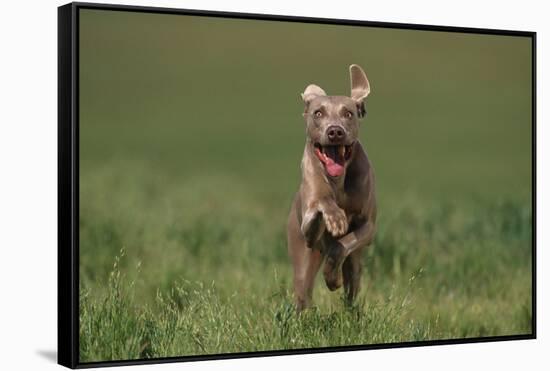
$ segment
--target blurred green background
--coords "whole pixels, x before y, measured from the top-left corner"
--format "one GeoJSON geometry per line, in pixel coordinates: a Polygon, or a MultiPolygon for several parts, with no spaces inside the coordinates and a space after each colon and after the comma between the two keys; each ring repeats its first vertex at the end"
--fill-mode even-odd
{"type": "MultiPolygon", "coordinates": [[[[531,332],[531,106],[531,38],[521,37],[235,19],[80,9],[80,190],[81,359],[86,360],[115,359],[222,352],[524,333],[531,332]],[[375,245],[366,255],[362,314],[374,303],[385,319],[390,291],[417,304],[396,316],[395,326],[373,331],[354,329],[352,337],[329,325],[331,333],[306,336],[303,322],[295,318],[296,338],[273,337],[284,303],[290,303],[290,263],[286,256],[285,223],[292,197],[300,182],[300,161],[305,139],[300,93],[311,82],[319,85],[332,95],[349,95],[348,65],[361,64],[369,77],[372,91],[367,101],[367,116],[361,127],[361,140],[375,166],[380,228],[375,245]],[[182,280],[202,284],[216,283],[216,300],[225,300],[233,315],[246,311],[255,327],[265,330],[265,337],[249,344],[233,340],[219,341],[220,332],[205,323],[199,330],[210,335],[197,342],[190,328],[170,330],[159,325],[166,302],[157,298],[183,286],[182,280]],[[131,298],[112,313],[110,322],[101,322],[107,300],[119,284],[131,298]],[[136,344],[117,339],[114,332],[122,332],[132,328],[136,344]],[[411,295],[409,281],[423,271],[421,282],[411,295]]],[[[336,294],[330,294],[319,280],[314,297],[320,322],[328,314],[342,312],[336,294]]],[[[179,306],[175,323],[199,324],[179,306]]]]}

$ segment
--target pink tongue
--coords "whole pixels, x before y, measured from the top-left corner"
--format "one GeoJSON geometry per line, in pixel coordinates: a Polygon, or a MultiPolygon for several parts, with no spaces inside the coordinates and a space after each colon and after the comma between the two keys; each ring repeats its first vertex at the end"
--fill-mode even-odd
{"type": "Polygon", "coordinates": [[[333,161],[332,159],[328,158],[328,160],[325,164],[326,169],[329,175],[335,177],[340,176],[343,174],[344,170],[344,166],[341,165],[333,161]]]}

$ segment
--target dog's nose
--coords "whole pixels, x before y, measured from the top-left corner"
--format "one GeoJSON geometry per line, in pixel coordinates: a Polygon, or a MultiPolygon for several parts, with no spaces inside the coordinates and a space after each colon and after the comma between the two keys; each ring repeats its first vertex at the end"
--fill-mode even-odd
{"type": "Polygon", "coordinates": [[[345,135],[345,133],[342,127],[333,125],[327,128],[327,135],[329,140],[334,142],[335,141],[339,141],[343,139],[345,135]]]}

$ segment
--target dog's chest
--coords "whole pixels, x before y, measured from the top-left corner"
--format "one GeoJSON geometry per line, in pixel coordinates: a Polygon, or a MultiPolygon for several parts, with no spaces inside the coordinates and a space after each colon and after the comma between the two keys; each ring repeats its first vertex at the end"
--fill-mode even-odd
{"type": "Polygon", "coordinates": [[[364,203],[363,196],[354,192],[339,192],[341,193],[336,193],[335,198],[337,205],[344,210],[349,219],[354,216],[360,215],[362,212],[362,208],[364,203]]]}

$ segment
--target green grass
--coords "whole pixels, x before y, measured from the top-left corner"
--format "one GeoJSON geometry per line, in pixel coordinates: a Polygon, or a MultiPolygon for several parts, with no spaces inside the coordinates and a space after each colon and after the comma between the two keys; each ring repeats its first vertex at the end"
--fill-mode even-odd
{"type": "Polygon", "coordinates": [[[415,200],[405,200],[381,212],[379,229],[374,246],[365,255],[363,289],[355,308],[345,309],[340,292],[329,293],[320,277],[314,294],[315,308],[298,318],[292,308],[290,263],[286,254],[284,219],[287,204],[277,208],[264,206],[245,185],[232,186],[236,181],[216,177],[171,183],[149,168],[150,181],[133,188],[136,179],[121,177],[115,173],[99,175],[103,183],[83,182],[82,198],[87,200],[81,214],[81,266],[80,339],[81,359],[85,361],[235,352],[503,335],[531,333],[531,211],[528,203],[506,201],[483,203],[419,203],[415,200]],[[224,184],[224,193],[219,192],[219,184],[224,184]]]}
{"type": "Polygon", "coordinates": [[[81,362],[172,356],[520,334],[531,333],[531,246],[532,242],[530,104],[530,43],[522,38],[332,26],[211,19],[117,12],[86,11],[81,15],[80,196],[80,358],[81,362]],[[347,67],[351,62],[363,65],[374,89],[367,105],[368,115],[361,129],[361,139],[374,163],[379,207],[378,230],[374,244],[365,254],[361,296],[353,308],[344,307],[341,291],[330,293],[319,276],[314,295],[314,307],[297,317],[292,308],[291,265],[286,250],[285,223],[292,197],[300,181],[299,164],[305,138],[299,94],[308,83],[316,82],[331,94],[348,93],[347,67]],[[318,38],[331,45],[332,54],[317,45],[318,38]]]}

